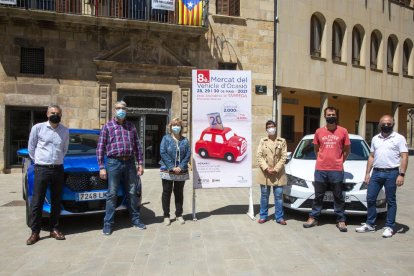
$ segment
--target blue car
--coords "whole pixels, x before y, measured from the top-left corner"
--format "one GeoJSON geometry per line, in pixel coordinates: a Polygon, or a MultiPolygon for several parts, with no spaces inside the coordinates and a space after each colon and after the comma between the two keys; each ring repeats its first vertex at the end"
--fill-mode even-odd
{"type": "MultiPolygon", "coordinates": [[[[64,164],[65,180],[62,193],[61,210],[61,216],[72,215],[79,215],[105,212],[106,194],[108,186],[107,181],[100,179],[96,153],[97,144],[99,136],[99,130],[69,129],[70,135],[70,142],[68,152],[64,159],[64,164]]],[[[34,162],[29,158],[28,149],[20,149],[17,153],[19,157],[23,157],[23,178],[22,182],[23,198],[26,202],[26,222],[29,226],[30,220],[30,209],[34,188],[34,162]]],[[[48,187],[43,208],[43,216],[48,217],[51,211],[50,198],[50,191],[48,187]]],[[[122,186],[118,191],[117,209],[125,209],[125,194],[122,186]]]]}

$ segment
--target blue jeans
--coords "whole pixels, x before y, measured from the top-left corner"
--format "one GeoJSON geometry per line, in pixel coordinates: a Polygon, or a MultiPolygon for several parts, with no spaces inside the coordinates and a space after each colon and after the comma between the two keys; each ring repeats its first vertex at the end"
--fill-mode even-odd
{"type": "Polygon", "coordinates": [[[367,194],[367,219],[366,223],[374,227],[377,215],[376,206],[376,202],[379,192],[384,185],[385,190],[387,205],[387,215],[385,227],[395,228],[395,222],[397,209],[396,194],[396,188],[397,190],[396,180],[400,170],[396,169],[395,170],[384,172],[374,170],[372,174],[368,185],[367,194]]]}
{"type": "Polygon", "coordinates": [[[345,208],[345,203],[344,196],[342,191],[342,187],[344,172],[342,171],[335,171],[315,170],[314,176],[315,182],[314,181],[315,196],[313,201],[312,210],[309,216],[315,219],[318,219],[321,213],[323,206],[323,201],[325,193],[328,189],[329,184],[330,185],[333,193],[334,199],[334,211],[337,216],[337,222],[343,222],[346,220],[344,208],[345,208]]]}
{"type": "Polygon", "coordinates": [[[135,225],[140,222],[140,217],[137,192],[137,172],[134,159],[127,160],[125,161],[111,158],[107,158],[107,164],[108,190],[106,197],[106,213],[104,219],[104,227],[108,227],[112,228],[114,223],[114,219],[117,200],[117,192],[122,180],[122,182],[127,199],[127,206],[132,224],[135,225]]]}
{"type": "MultiPolygon", "coordinates": [[[[273,190],[275,205],[275,218],[276,222],[278,222],[283,219],[284,219],[283,202],[283,186],[273,186],[273,190]]],[[[264,185],[260,185],[261,189],[260,210],[260,219],[267,219],[268,213],[268,205],[270,193],[271,186],[264,185]]]]}

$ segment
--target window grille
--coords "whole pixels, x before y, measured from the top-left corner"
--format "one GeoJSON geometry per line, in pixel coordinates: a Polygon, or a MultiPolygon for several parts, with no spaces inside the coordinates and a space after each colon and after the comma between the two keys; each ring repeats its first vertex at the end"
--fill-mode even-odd
{"type": "Polygon", "coordinates": [[[44,73],[44,48],[27,48],[21,47],[21,52],[20,73],[32,74],[36,74],[43,75],[44,73]]]}

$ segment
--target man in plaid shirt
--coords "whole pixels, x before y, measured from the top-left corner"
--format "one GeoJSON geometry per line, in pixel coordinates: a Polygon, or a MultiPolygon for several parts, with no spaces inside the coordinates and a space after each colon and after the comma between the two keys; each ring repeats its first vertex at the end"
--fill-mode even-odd
{"type": "Polygon", "coordinates": [[[112,234],[114,222],[114,218],[117,200],[117,191],[122,181],[127,198],[128,208],[132,224],[139,229],[146,229],[146,225],[141,222],[138,203],[137,186],[138,179],[143,173],[143,158],[141,145],[140,145],[136,128],[131,122],[126,121],[127,104],[123,101],[119,101],[115,103],[113,111],[114,118],[106,123],[102,128],[99,139],[97,149],[97,156],[100,169],[100,177],[103,179],[108,179],[108,191],[106,195],[106,212],[104,220],[103,232],[106,236],[112,234]],[[105,153],[107,157],[106,166],[105,168],[104,159],[105,153]]]}

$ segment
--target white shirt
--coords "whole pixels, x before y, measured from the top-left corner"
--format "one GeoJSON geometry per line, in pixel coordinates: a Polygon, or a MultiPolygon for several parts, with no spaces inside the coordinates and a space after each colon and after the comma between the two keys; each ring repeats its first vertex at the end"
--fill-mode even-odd
{"type": "Polygon", "coordinates": [[[68,150],[69,142],[69,130],[60,123],[55,129],[50,125],[49,121],[40,123],[33,126],[31,130],[28,145],[28,149],[30,157],[34,162],[35,164],[44,165],[59,165],[63,164],[63,159],[66,154],[68,150]]]}
{"type": "Polygon", "coordinates": [[[371,151],[374,155],[373,168],[395,168],[400,166],[401,153],[408,152],[408,148],[406,140],[403,136],[396,132],[392,132],[388,137],[383,137],[381,133],[373,137],[371,144],[371,151]]]}

